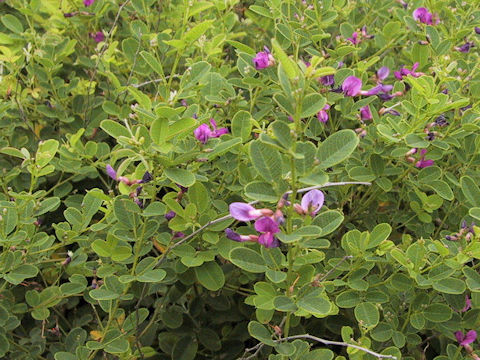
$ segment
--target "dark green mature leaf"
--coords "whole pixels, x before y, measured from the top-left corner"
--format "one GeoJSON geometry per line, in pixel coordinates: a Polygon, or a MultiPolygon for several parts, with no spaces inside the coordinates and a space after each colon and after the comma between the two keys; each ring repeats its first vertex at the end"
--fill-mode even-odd
{"type": "Polygon", "coordinates": [[[301,116],[302,118],[306,118],[315,115],[321,110],[322,110],[326,103],[326,99],[324,97],[317,93],[313,93],[308,95],[303,99],[301,116]]]}
{"type": "Polygon", "coordinates": [[[250,134],[252,129],[252,119],[250,113],[244,110],[240,110],[232,117],[231,124],[232,134],[234,137],[238,137],[242,139],[242,142],[246,142],[250,138],[250,134]]]}
{"type": "Polygon", "coordinates": [[[193,185],[194,184],[196,180],[194,174],[187,170],[178,168],[168,168],[164,170],[165,175],[173,182],[177,184],[181,185],[185,187],[189,187],[193,185]]]}
{"type": "Polygon", "coordinates": [[[463,176],[460,180],[461,188],[463,193],[467,200],[471,205],[476,207],[480,207],[480,189],[476,182],[471,177],[467,176],[463,176]]]}
{"type": "Polygon", "coordinates": [[[377,307],[373,304],[368,302],[363,302],[365,303],[361,303],[355,307],[354,313],[357,320],[362,326],[368,327],[374,327],[378,324],[379,320],[379,312],[377,307]]]}
{"type": "Polygon", "coordinates": [[[274,343],[272,339],[272,335],[265,326],[256,321],[250,321],[248,325],[248,331],[251,336],[265,344],[270,346],[274,346],[275,343],[274,343]]]}
{"type": "Polygon", "coordinates": [[[443,293],[454,294],[463,294],[466,288],[465,284],[462,280],[453,278],[446,278],[433,282],[433,288],[438,291],[443,293]]]}
{"type": "Polygon", "coordinates": [[[348,158],[358,145],[359,141],[357,136],[354,131],[347,129],[341,130],[331,135],[324,141],[320,144],[317,153],[317,157],[319,161],[319,167],[323,169],[328,168],[341,162],[348,158]]]}
{"type": "Polygon", "coordinates": [[[186,336],[179,339],[175,344],[173,348],[172,355],[172,359],[185,360],[191,360],[195,359],[196,353],[197,355],[198,345],[195,338],[195,340],[188,336],[186,336]]]}
{"type": "Polygon", "coordinates": [[[130,199],[120,198],[116,198],[114,202],[114,213],[120,224],[128,228],[132,229],[139,225],[139,217],[138,215],[140,211],[138,206],[130,199]]]}
{"type": "Polygon", "coordinates": [[[225,277],[222,268],[214,261],[204,263],[203,265],[194,268],[196,276],[199,282],[207,289],[212,291],[216,291],[220,289],[224,286],[225,282],[225,277]]]}
{"type": "Polygon", "coordinates": [[[246,185],[245,190],[245,195],[253,200],[256,200],[270,202],[277,202],[279,198],[275,191],[270,183],[258,181],[254,181],[246,185]]]}
{"type": "Polygon", "coordinates": [[[452,316],[452,311],[450,307],[444,304],[439,303],[435,303],[430,305],[425,309],[423,313],[426,319],[433,322],[438,323],[448,321],[452,316]]]}
{"type": "Polygon", "coordinates": [[[259,141],[253,141],[250,145],[250,158],[255,169],[257,170],[258,174],[268,182],[275,182],[281,179],[282,173],[282,165],[281,156],[279,152],[271,147],[259,141]]]}
{"type": "Polygon", "coordinates": [[[229,254],[229,257],[232,263],[240,268],[249,272],[256,273],[264,273],[267,269],[265,262],[262,256],[257,252],[251,249],[242,247],[238,247],[231,250],[229,254]]]}

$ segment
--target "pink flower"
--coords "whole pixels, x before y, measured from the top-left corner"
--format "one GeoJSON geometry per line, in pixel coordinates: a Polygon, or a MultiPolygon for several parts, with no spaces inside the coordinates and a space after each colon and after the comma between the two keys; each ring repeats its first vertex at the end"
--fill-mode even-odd
{"type": "Polygon", "coordinates": [[[208,142],[209,138],[216,138],[228,133],[229,132],[227,128],[223,128],[217,129],[217,124],[213,118],[211,118],[210,121],[211,127],[212,125],[213,131],[207,124],[203,124],[194,130],[194,134],[195,138],[204,144],[208,142]]]}
{"type": "Polygon", "coordinates": [[[351,37],[346,39],[349,41],[354,45],[356,45],[360,42],[358,38],[358,34],[357,32],[353,32],[351,37]]]}
{"type": "Polygon", "coordinates": [[[329,118],[329,114],[327,112],[328,109],[329,111],[330,105],[326,104],[323,108],[323,109],[318,112],[317,117],[319,122],[325,123],[327,122],[329,118]]]}
{"type": "Polygon", "coordinates": [[[471,307],[472,303],[471,304],[471,299],[466,294],[465,301],[465,307],[460,310],[460,312],[464,312],[468,311],[471,307]]]}
{"type": "Polygon", "coordinates": [[[342,85],[342,90],[346,96],[355,96],[359,94],[361,90],[362,84],[362,80],[354,76],[348,76],[344,81],[342,85]]]}
{"type": "Polygon", "coordinates": [[[280,231],[278,224],[275,221],[268,217],[263,217],[255,222],[255,228],[258,232],[262,232],[258,239],[258,243],[268,248],[278,247],[280,242],[276,239],[274,235],[280,231]]]}
{"type": "Polygon", "coordinates": [[[90,33],[89,36],[97,42],[101,42],[105,40],[105,35],[100,31],[99,31],[95,33],[90,33]]]}
{"type": "Polygon", "coordinates": [[[246,203],[238,202],[234,202],[229,205],[229,210],[230,214],[233,218],[237,220],[247,222],[245,221],[255,220],[262,216],[269,216],[273,215],[273,211],[269,209],[256,209],[252,206],[246,203]]]}
{"type": "Polygon", "coordinates": [[[429,12],[427,8],[421,7],[414,10],[413,14],[413,18],[416,20],[428,25],[433,25],[433,17],[432,13],[429,12]]]}
{"type": "Polygon", "coordinates": [[[323,192],[317,189],[308,191],[302,198],[301,204],[294,204],[295,211],[300,214],[305,215],[315,216],[324,204],[324,196],[323,192]]]}
{"type": "Polygon", "coordinates": [[[475,330],[470,330],[464,335],[462,331],[459,331],[455,332],[455,336],[460,346],[464,346],[468,345],[476,340],[477,334],[475,330]]]}
{"type": "Polygon", "coordinates": [[[381,67],[377,72],[377,78],[379,82],[381,82],[387,78],[389,76],[390,70],[388,67],[384,66],[385,67],[381,67]]]}
{"type": "Polygon", "coordinates": [[[404,65],[399,71],[395,71],[394,74],[395,78],[399,79],[397,80],[402,80],[403,78],[404,77],[410,75],[416,78],[420,77],[421,76],[425,74],[421,72],[418,72],[414,71],[418,68],[419,64],[417,61],[412,67],[412,70],[407,69],[404,65]]]}
{"type": "Polygon", "coordinates": [[[255,58],[252,59],[255,67],[258,70],[264,69],[274,65],[275,61],[272,55],[267,47],[264,47],[264,51],[260,52],[256,54],[255,58]]]}
{"type": "Polygon", "coordinates": [[[96,0],[83,0],[84,7],[85,6],[87,7],[92,5],[95,1],[96,0]]]}
{"type": "Polygon", "coordinates": [[[361,108],[360,109],[360,114],[361,120],[365,121],[368,120],[372,120],[373,118],[372,114],[368,105],[365,106],[361,108]]]}
{"type": "Polygon", "coordinates": [[[422,149],[420,152],[421,158],[416,162],[415,167],[420,168],[425,168],[434,165],[434,160],[425,160],[425,154],[427,153],[427,149],[422,149]]]}

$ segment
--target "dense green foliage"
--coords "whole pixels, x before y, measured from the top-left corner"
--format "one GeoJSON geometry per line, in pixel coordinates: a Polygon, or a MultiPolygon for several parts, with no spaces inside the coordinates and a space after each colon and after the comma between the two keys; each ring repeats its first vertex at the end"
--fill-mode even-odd
{"type": "Polygon", "coordinates": [[[7,359],[91,360],[96,359],[259,359],[288,360],[375,359],[375,352],[387,358],[457,360],[475,358],[476,342],[459,345],[454,333],[478,329],[480,321],[480,228],[473,225],[480,220],[480,75],[479,58],[480,36],[475,31],[480,24],[479,0],[417,0],[408,2],[389,0],[258,0],[254,1],[226,0],[0,0],[0,357],[7,359]],[[228,214],[231,202],[255,202],[255,208],[282,212],[285,220],[275,234],[281,246],[268,248],[256,242],[234,242],[231,236],[257,236],[253,222],[236,221],[228,214]],[[298,204],[309,187],[321,188],[326,198],[318,213],[304,215],[298,204]],[[362,80],[362,94],[342,88],[354,76],[362,80]],[[393,88],[371,97],[368,90],[382,83],[393,88]],[[413,10],[425,6],[431,17],[412,16],[413,10]],[[252,59],[264,56],[265,66],[254,66],[252,59]],[[384,78],[377,70],[388,66],[391,75],[384,78]],[[322,344],[320,340],[339,341],[339,345],[322,344]],[[239,235],[224,235],[227,227],[239,235]],[[218,130],[208,123],[215,118],[218,130]]]}

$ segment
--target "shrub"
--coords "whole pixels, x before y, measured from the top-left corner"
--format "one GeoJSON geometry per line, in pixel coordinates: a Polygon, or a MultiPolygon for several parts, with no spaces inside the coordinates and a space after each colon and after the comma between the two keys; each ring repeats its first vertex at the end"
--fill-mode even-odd
{"type": "Polygon", "coordinates": [[[480,219],[480,135],[478,43],[480,13],[474,2],[446,1],[298,1],[262,0],[252,1],[110,0],[40,1],[0,0],[0,115],[0,246],[0,357],[11,359],[293,359],[479,359],[476,342],[480,304],[480,229],[474,223],[480,219]]]}

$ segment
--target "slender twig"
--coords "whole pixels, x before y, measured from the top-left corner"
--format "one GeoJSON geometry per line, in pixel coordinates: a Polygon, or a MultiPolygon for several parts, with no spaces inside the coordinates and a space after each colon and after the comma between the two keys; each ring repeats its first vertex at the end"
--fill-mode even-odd
{"type": "MultiPolygon", "coordinates": [[[[398,357],[391,355],[384,355],[373,351],[361,346],[344,342],[333,341],[306,334],[300,335],[295,335],[275,340],[273,340],[274,343],[278,343],[291,340],[300,339],[307,339],[319,342],[325,345],[333,345],[354,348],[376,357],[378,359],[392,359],[396,360],[398,357]]],[[[259,343],[253,347],[245,350],[245,354],[251,352],[255,350],[255,353],[247,357],[242,357],[237,360],[248,360],[253,359],[264,345],[263,343],[259,343]]]]}
{"type": "Polygon", "coordinates": [[[346,255],[348,256],[345,256],[336,264],[324,275],[317,280],[320,282],[324,281],[331,273],[332,273],[344,262],[348,259],[352,259],[354,257],[350,255],[346,255]]]}
{"type": "Polygon", "coordinates": [[[332,341],[321,338],[307,334],[303,334],[301,335],[295,335],[284,338],[277,340],[272,340],[276,343],[297,339],[308,339],[319,342],[325,345],[332,345],[355,348],[380,359],[392,359],[396,360],[398,357],[391,355],[385,355],[381,354],[360,346],[343,342],[332,341]]]}
{"type": "MultiPolygon", "coordinates": [[[[149,84],[161,82],[165,80],[170,78],[170,75],[167,75],[166,74],[165,78],[154,79],[152,80],[147,81],[137,84],[131,84],[130,86],[134,87],[135,88],[139,88],[149,84]]],[[[178,77],[180,75],[174,74],[171,75],[172,76],[176,76],[178,77]]]]}

